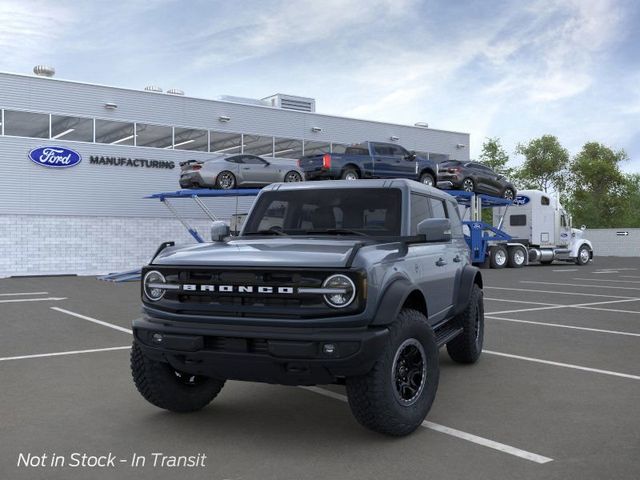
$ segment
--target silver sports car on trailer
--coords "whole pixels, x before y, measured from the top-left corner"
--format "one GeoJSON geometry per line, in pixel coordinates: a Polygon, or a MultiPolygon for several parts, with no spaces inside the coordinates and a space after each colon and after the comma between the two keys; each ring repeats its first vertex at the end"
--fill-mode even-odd
{"type": "Polygon", "coordinates": [[[209,188],[230,189],[240,187],[249,187],[262,186],[278,182],[299,182],[304,180],[304,174],[297,165],[297,161],[293,159],[263,157],[247,154],[238,154],[234,155],[220,155],[206,161],[190,160],[180,164],[181,169],[180,184],[181,188],[209,188]]]}

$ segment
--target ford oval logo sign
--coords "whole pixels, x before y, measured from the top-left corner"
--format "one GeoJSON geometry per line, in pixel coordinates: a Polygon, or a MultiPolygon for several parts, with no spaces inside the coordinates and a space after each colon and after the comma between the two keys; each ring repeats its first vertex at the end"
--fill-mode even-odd
{"type": "Polygon", "coordinates": [[[519,205],[519,206],[528,204],[530,200],[531,199],[527,196],[521,195],[517,195],[513,202],[514,205],[519,205]]]}
{"type": "Polygon", "coordinates": [[[31,150],[28,155],[30,160],[39,165],[52,168],[67,168],[72,167],[80,163],[82,159],[81,155],[73,150],[61,147],[56,147],[48,146],[46,147],[41,147],[31,150]]]}

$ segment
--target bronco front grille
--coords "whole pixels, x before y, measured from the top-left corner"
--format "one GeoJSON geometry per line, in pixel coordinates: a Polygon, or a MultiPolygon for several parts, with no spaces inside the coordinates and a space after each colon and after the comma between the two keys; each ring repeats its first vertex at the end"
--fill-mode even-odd
{"type": "Polygon", "coordinates": [[[142,277],[149,271],[154,269],[163,275],[169,287],[162,298],[154,303],[148,300],[143,293],[143,301],[152,308],[188,316],[244,317],[290,319],[325,317],[330,316],[352,314],[362,309],[364,296],[363,275],[358,272],[320,269],[294,269],[283,271],[261,270],[248,268],[230,269],[179,267],[152,267],[143,268],[142,277]],[[357,298],[348,308],[336,309],[327,305],[322,294],[305,292],[304,289],[320,289],[325,279],[336,272],[348,275],[357,287],[357,298]],[[185,291],[185,286],[194,289],[185,291]]]}

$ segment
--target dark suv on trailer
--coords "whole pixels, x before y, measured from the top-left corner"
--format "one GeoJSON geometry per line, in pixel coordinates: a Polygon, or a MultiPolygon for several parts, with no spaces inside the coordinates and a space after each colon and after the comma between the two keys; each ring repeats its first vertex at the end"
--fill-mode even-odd
{"type": "Polygon", "coordinates": [[[503,197],[511,200],[515,199],[516,192],[516,188],[505,176],[495,172],[491,168],[476,162],[464,162],[456,160],[447,160],[439,164],[438,180],[441,187],[443,182],[451,182],[452,188],[470,192],[474,192],[503,197]]]}
{"type": "Polygon", "coordinates": [[[270,185],[261,191],[238,237],[227,237],[230,228],[220,221],[212,227],[213,243],[161,249],[142,272],[143,318],[133,321],[134,340],[131,361],[134,381],[142,396],[158,407],[183,413],[204,408],[219,392],[227,379],[298,385],[345,383],[350,406],[358,422],[373,430],[392,435],[406,435],[421,425],[434,399],[439,379],[438,348],[445,345],[453,360],[471,364],[479,358],[483,341],[482,275],[470,262],[455,199],[440,191],[409,180],[362,180],[270,185]]]}

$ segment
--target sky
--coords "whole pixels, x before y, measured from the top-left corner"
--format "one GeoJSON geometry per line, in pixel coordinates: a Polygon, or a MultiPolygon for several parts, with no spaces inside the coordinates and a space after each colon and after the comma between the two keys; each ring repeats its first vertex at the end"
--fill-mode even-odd
{"type": "Polygon", "coordinates": [[[426,122],[433,128],[471,133],[470,156],[478,157],[485,137],[499,137],[516,165],[523,160],[513,153],[517,144],[545,134],[555,134],[572,155],[578,153],[586,141],[598,141],[617,150],[624,149],[631,159],[623,164],[623,171],[640,172],[640,28],[640,2],[633,0],[548,0],[510,1],[488,0],[268,0],[254,1],[84,0],[0,0],[0,71],[29,74],[35,64],[54,65],[57,78],[138,89],[148,85],[183,89],[189,96],[212,98],[227,95],[262,98],[278,92],[316,98],[317,112],[402,124],[426,122]]]}

